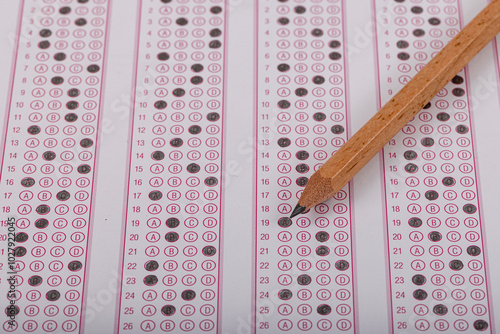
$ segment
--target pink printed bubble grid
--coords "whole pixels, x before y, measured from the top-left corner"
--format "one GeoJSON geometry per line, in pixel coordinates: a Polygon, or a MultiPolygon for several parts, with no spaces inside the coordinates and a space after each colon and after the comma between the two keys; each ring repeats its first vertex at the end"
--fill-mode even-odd
{"type": "Polygon", "coordinates": [[[344,28],[344,2],[339,0],[319,1],[298,0],[286,2],[268,0],[259,2],[257,8],[257,64],[258,68],[256,122],[256,183],[255,307],[255,333],[273,333],[299,330],[313,332],[340,330],[347,333],[355,333],[354,266],[352,248],[351,191],[348,185],[331,200],[317,206],[306,215],[292,220],[288,218],[307,181],[307,176],[316,170],[329,158],[333,148],[338,149],[347,139],[348,130],[347,69],[344,28]]]}
{"type": "MultiPolygon", "coordinates": [[[[391,326],[394,333],[442,332],[447,333],[478,331],[493,333],[489,308],[488,285],[482,227],[474,145],[474,130],[468,96],[468,72],[463,70],[383,149],[385,190],[387,246],[392,322],[391,326]]],[[[374,3],[378,21],[377,42],[381,104],[388,100],[450,40],[461,30],[460,0],[397,1],[387,0],[374,3]]]]}
{"type": "Polygon", "coordinates": [[[217,333],[219,312],[221,204],[222,200],[223,109],[225,30],[225,3],[221,0],[200,0],[156,1],[144,0],[140,2],[136,67],[134,116],[132,126],[127,207],[125,226],[123,256],[123,273],[118,327],[117,332],[186,331],[217,333]]]}
{"type": "MultiPolygon", "coordinates": [[[[2,321],[3,332],[49,332],[57,330],[78,333],[82,327],[82,309],[85,298],[86,268],[91,226],[94,175],[96,167],[96,154],[105,56],[109,1],[103,0],[86,1],[24,0],[21,4],[21,17],[4,145],[1,184],[3,214],[16,219],[15,273],[15,293],[9,296],[16,304],[18,314],[14,325],[2,321]],[[54,321],[63,316],[65,321],[54,321]]],[[[2,294],[8,284],[2,277],[2,294]]]]}

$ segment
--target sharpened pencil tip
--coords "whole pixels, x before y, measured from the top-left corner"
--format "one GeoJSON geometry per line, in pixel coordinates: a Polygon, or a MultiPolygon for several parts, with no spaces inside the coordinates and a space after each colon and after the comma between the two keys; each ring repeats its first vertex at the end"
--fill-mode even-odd
{"type": "Polygon", "coordinates": [[[302,206],[301,207],[298,203],[297,205],[293,211],[290,217],[291,218],[293,218],[298,215],[302,213],[306,210],[306,207],[302,206]]]}

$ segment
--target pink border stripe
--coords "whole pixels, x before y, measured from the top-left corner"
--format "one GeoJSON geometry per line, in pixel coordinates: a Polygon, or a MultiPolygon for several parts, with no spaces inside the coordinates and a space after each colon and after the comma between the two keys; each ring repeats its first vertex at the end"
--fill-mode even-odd
{"type": "Polygon", "coordinates": [[[121,272],[119,284],[119,292],[117,295],[117,305],[115,319],[115,333],[120,333],[121,300],[123,287],[122,282],[123,282],[124,266],[123,266],[125,254],[125,239],[127,227],[128,213],[128,202],[129,198],[131,165],[132,153],[133,133],[135,116],[136,94],[138,71],[139,48],[140,42],[141,23],[142,6],[143,0],[139,0],[138,3],[136,23],[136,33],[135,48],[133,80],[132,93],[132,104],[130,112],[128,143],[129,143],[129,150],[127,160],[128,161],[126,174],[125,187],[123,214],[125,224],[122,229],[121,240],[121,254],[119,264],[119,268],[121,268],[121,272]]]}
{"type": "Polygon", "coordinates": [[[98,168],[97,168],[99,160],[101,143],[99,139],[99,130],[102,125],[103,115],[103,105],[105,93],[105,85],[107,68],[109,43],[109,32],[112,4],[112,0],[108,0],[106,23],[106,34],[104,40],[104,47],[102,68],[102,74],[100,90],[100,96],[96,136],[96,145],[93,172],[92,187],[91,192],[92,196],[89,211],[89,226],[87,240],[85,267],[83,278],[84,282],[82,294],[82,306],[80,318],[80,333],[84,333],[86,311],[88,290],[87,289],[89,283],[87,278],[90,269],[91,249],[91,242],[93,233],[94,211],[93,209],[96,201],[96,185],[98,178],[98,168]]]}

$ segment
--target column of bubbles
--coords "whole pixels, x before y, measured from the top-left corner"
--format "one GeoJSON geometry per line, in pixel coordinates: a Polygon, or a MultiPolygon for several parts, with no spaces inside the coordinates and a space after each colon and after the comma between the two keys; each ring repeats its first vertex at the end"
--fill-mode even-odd
{"type": "Polygon", "coordinates": [[[257,333],[342,331],[348,333],[355,332],[355,306],[352,243],[351,198],[350,186],[346,186],[332,199],[317,206],[304,215],[292,220],[288,217],[296,204],[311,174],[319,168],[348,139],[347,57],[344,29],[344,2],[340,0],[267,0],[257,2],[257,36],[258,40],[257,61],[256,141],[255,210],[255,317],[255,329],[257,333]]]}
{"type": "MultiPolygon", "coordinates": [[[[484,243],[478,195],[477,170],[473,140],[474,136],[468,97],[468,75],[466,69],[457,74],[417,116],[408,123],[383,150],[388,265],[393,333],[412,333],[429,332],[458,333],[491,332],[484,243]]],[[[380,105],[392,98],[406,83],[461,30],[459,0],[376,0],[373,5],[377,13],[377,35],[380,105]]]]}
{"type": "Polygon", "coordinates": [[[127,208],[124,224],[123,273],[119,311],[119,331],[125,333],[160,332],[216,333],[218,329],[221,261],[220,252],[221,237],[222,173],[225,53],[226,43],[226,13],[224,0],[142,0],[138,15],[137,48],[134,91],[135,99],[131,129],[127,208]]]}
{"type": "MultiPolygon", "coordinates": [[[[14,306],[7,312],[15,315],[15,323],[2,322],[2,332],[63,332],[76,333],[81,329],[82,304],[85,299],[86,261],[89,245],[96,155],[106,41],[109,0],[22,0],[21,11],[7,122],[4,134],[4,146],[0,185],[2,217],[11,217],[17,220],[14,251],[15,260],[14,265],[1,267],[0,294],[4,309],[10,301],[14,306]],[[15,272],[14,278],[15,292],[6,294],[5,271],[15,272]]],[[[6,243],[1,242],[2,249],[7,249],[6,243]]]]}

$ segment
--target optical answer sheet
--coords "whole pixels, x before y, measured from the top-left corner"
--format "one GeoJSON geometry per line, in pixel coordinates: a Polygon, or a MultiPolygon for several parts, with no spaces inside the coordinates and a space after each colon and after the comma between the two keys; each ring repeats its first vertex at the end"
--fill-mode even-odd
{"type": "Polygon", "coordinates": [[[0,168],[0,294],[5,316],[0,322],[1,333],[384,333],[495,333],[500,313],[500,266],[495,256],[500,253],[498,148],[500,117],[500,66],[498,42],[494,40],[463,70],[335,197],[293,220],[288,218],[310,176],[487,4],[484,0],[22,0],[3,4],[0,57],[2,120],[0,168]]]}

